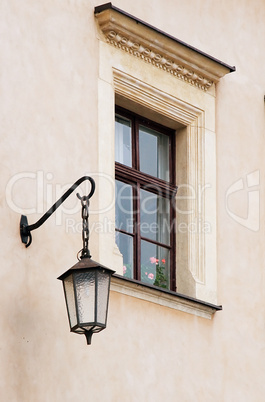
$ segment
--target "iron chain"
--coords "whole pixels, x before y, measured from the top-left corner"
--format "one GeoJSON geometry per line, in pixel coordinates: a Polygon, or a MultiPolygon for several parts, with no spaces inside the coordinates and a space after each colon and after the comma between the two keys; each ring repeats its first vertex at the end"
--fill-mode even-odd
{"type": "Polygon", "coordinates": [[[78,193],[77,195],[78,197],[81,201],[82,209],[81,213],[82,221],[82,231],[83,249],[81,250],[81,254],[80,258],[88,257],[91,258],[90,252],[88,248],[89,238],[89,225],[88,221],[89,215],[89,197],[87,196],[80,197],[78,193]]]}

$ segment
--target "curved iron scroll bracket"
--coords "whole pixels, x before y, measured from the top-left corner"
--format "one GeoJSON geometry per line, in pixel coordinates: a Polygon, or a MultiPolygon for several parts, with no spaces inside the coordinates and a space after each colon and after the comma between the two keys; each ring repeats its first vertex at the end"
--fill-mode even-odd
{"type": "Polygon", "coordinates": [[[83,176],[78,180],[64,193],[60,199],[58,199],[54,205],[35,223],[31,225],[28,225],[28,221],[26,216],[24,215],[21,216],[20,225],[20,234],[22,243],[29,247],[32,241],[31,231],[36,229],[40,227],[56,210],[69,196],[80,184],[86,180],[89,180],[91,185],[91,190],[87,198],[91,198],[94,193],[95,189],[95,182],[91,177],[87,176],[83,176]]]}

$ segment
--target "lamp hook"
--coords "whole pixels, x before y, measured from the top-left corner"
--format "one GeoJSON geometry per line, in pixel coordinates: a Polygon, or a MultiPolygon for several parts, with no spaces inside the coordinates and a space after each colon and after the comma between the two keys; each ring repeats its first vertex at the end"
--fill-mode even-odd
{"type": "Polygon", "coordinates": [[[31,225],[28,225],[28,221],[26,216],[24,215],[21,216],[20,225],[20,232],[21,240],[28,248],[32,241],[31,231],[36,229],[40,227],[56,210],[83,181],[89,180],[91,185],[91,189],[89,195],[84,197],[80,197],[81,199],[88,200],[91,198],[95,191],[95,182],[92,177],[87,176],[83,176],[73,184],[53,206],[35,223],[31,225]]]}

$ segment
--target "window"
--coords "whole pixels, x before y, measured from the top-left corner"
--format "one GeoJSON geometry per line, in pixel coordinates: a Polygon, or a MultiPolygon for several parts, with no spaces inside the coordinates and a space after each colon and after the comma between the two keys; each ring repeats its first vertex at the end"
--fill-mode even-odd
{"type": "MultiPolygon", "coordinates": [[[[176,176],[176,182],[171,176],[168,181],[155,176],[165,193],[175,182],[179,185],[175,206],[178,220],[175,231],[176,243],[174,251],[170,240],[170,259],[175,252],[177,291],[183,295],[215,304],[217,303],[216,209],[216,131],[215,127],[216,85],[223,76],[236,69],[198,50],[115,7],[109,3],[95,8],[95,15],[99,32],[99,62],[98,101],[100,106],[98,110],[98,168],[101,173],[100,184],[97,191],[101,208],[106,205],[110,205],[113,199],[113,191],[106,191],[109,181],[105,179],[113,176],[113,160],[115,141],[113,118],[114,101],[118,105],[174,130],[176,142],[175,149],[176,153],[175,168],[169,167],[176,176]]],[[[132,192],[133,218],[135,223],[140,222],[140,213],[137,218],[134,195],[137,189],[152,183],[153,176],[140,170],[135,164],[136,152],[139,164],[141,151],[133,149],[139,147],[139,134],[134,134],[134,120],[127,114],[117,112],[129,127],[129,133],[123,135],[124,146],[116,148],[119,153],[116,172],[117,180],[130,186],[132,192]],[[150,178],[147,183],[137,182],[139,175],[150,178]],[[127,173],[134,172],[134,176],[127,173]]],[[[114,268],[118,275],[122,275],[123,259],[112,233],[104,232],[104,236],[99,233],[96,244],[105,244],[98,250],[100,262],[114,268]]],[[[117,226],[117,232],[126,235],[127,242],[132,242],[131,263],[132,277],[140,279],[140,257],[135,248],[143,236],[134,228],[133,233],[117,226]]],[[[132,286],[135,295],[141,287],[134,283],[120,279],[123,285],[115,287],[117,291],[132,295],[132,286]]],[[[104,217],[113,223],[115,219],[114,208],[109,208],[104,217]]],[[[147,126],[158,132],[167,135],[168,130],[147,126]]],[[[153,290],[143,287],[148,299],[153,290]]],[[[125,262],[130,261],[119,245],[125,262]]],[[[155,194],[154,190],[147,189],[150,193],[155,194]]],[[[148,238],[149,244],[156,244],[148,238]]],[[[171,277],[174,270],[171,264],[171,277]]],[[[164,164],[159,161],[162,170],[164,164]]],[[[192,308],[195,314],[197,310],[192,308]]]]}
{"type": "Polygon", "coordinates": [[[115,121],[115,162],[116,202],[115,209],[116,243],[123,257],[123,275],[128,278],[135,279],[148,284],[171,290],[176,290],[175,277],[175,249],[174,228],[175,220],[174,197],[176,193],[175,174],[174,131],[121,108],[117,107],[115,121]]]}

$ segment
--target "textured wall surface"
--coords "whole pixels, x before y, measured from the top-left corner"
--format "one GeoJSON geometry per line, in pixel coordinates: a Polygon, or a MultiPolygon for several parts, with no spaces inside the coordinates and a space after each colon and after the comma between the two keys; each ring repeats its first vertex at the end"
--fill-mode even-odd
{"type": "MultiPolygon", "coordinates": [[[[116,0],[114,5],[164,31],[235,67],[237,71],[222,78],[216,88],[217,222],[217,257],[218,301],[224,308],[209,320],[114,292],[110,296],[108,328],[92,338],[92,346],[86,346],[85,338],[69,333],[69,329],[61,284],[56,278],[76,262],[75,254],[81,248],[80,207],[74,196],[33,235],[33,244],[26,250],[20,242],[19,233],[20,213],[27,214],[30,223],[35,222],[70,185],[84,174],[99,176],[104,164],[100,150],[107,147],[98,141],[97,133],[105,109],[98,102],[100,70],[99,32],[94,16],[94,7],[100,4],[90,0],[48,0],[44,2],[2,0],[0,27],[1,36],[0,45],[0,107],[1,125],[0,168],[1,252],[0,279],[0,400],[13,402],[120,401],[170,401],[205,402],[218,401],[263,402],[265,392],[265,373],[264,182],[264,157],[265,119],[264,104],[265,82],[265,5],[263,0],[246,1],[178,0],[147,2],[140,0],[116,0]]],[[[91,251],[95,259],[100,256],[102,263],[107,263],[108,254],[101,256],[104,239],[96,229],[96,224],[104,221],[98,211],[108,207],[113,199],[111,184],[101,176],[100,187],[91,201],[91,224],[95,224],[91,237],[91,251]]],[[[106,250],[114,248],[108,232],[106,250]]],[[[88,190],[84,183],[79,192],[84,193],[88,190]]],[[[104,156],[107,164],[111,157],[109,153],[104,156]]]]}

